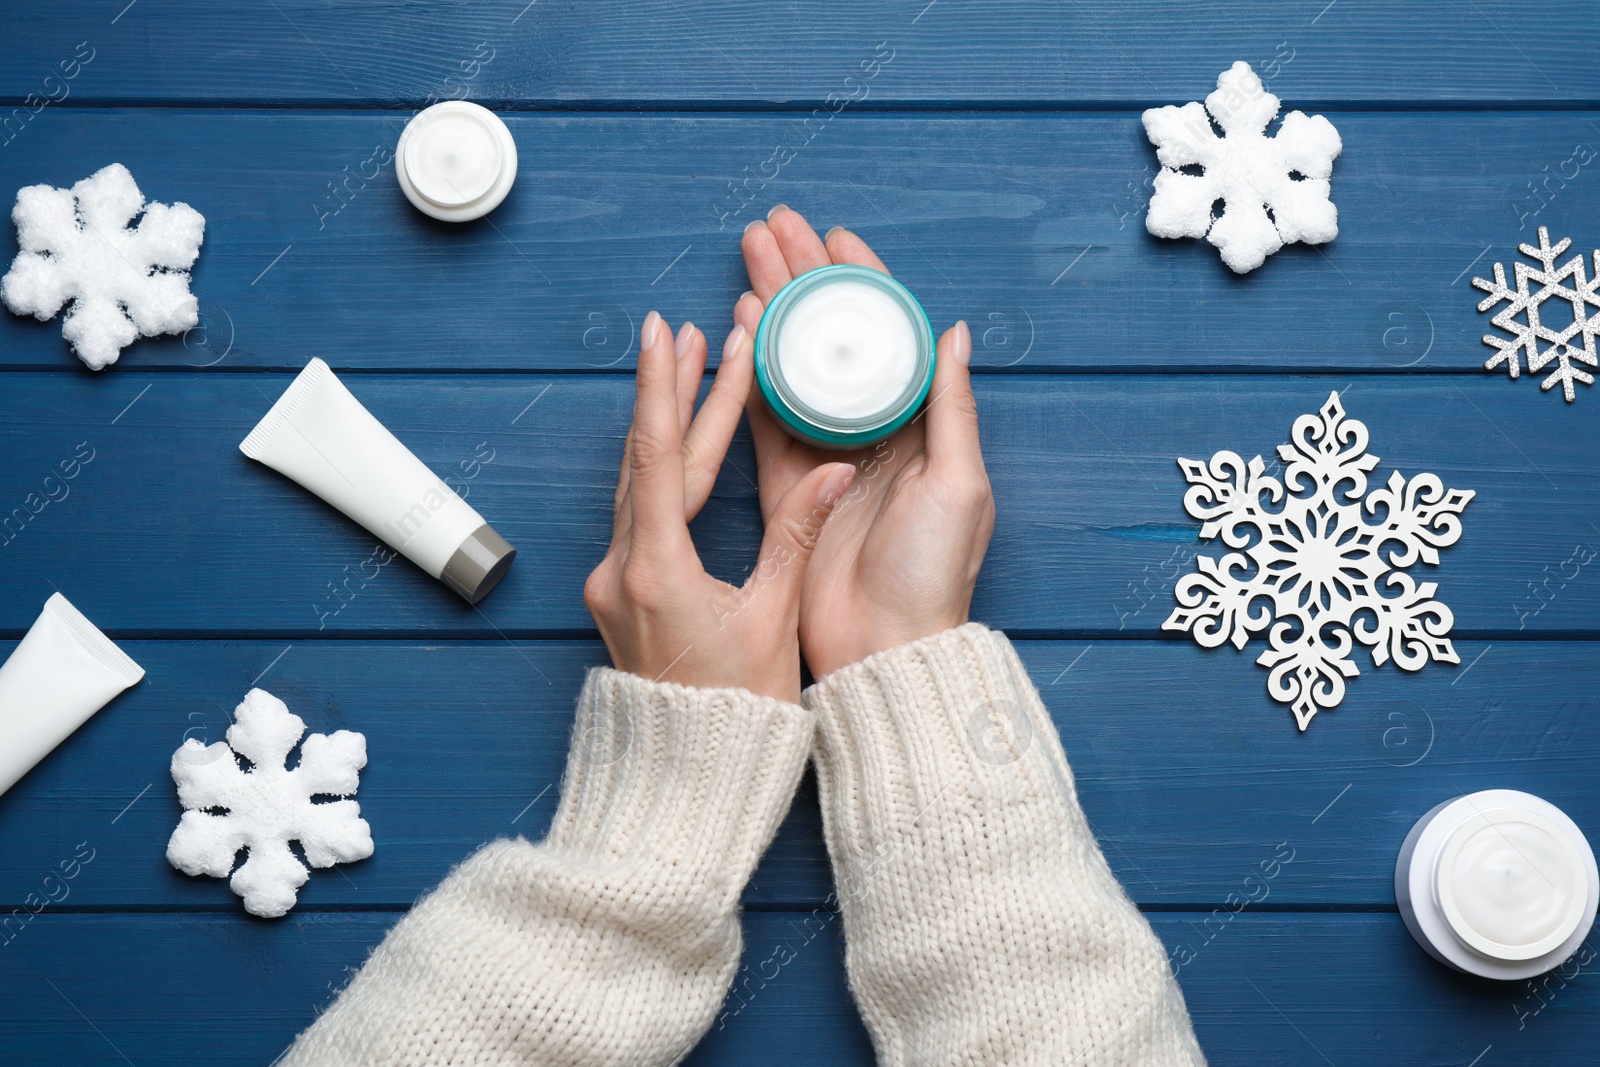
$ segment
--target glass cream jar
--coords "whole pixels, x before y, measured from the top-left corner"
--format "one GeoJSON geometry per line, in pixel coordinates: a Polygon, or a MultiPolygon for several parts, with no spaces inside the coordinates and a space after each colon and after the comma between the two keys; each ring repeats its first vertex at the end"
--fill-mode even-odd
{"type": "Polygon", "coordinates": [[[797,437],[826,449],[864,448],[887,437],[914,418],[928,394],[935,370],[934,337],[929,319],[914,295],[884,272],[845,263],[814,269],[792,280],[768,303],[755,338],[755,365],[761,394],[778,421],[797,437]]]}

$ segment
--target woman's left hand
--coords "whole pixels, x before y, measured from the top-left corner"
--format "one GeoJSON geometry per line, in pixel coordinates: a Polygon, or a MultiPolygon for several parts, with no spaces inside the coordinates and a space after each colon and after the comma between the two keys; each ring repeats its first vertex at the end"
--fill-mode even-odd
{"type": "Polygon", "coordinates": [[[614,508],[614,528],[610,549],[585,583],[584,598],[618,670],[693,687],[732,687],[795,703],[800,697],[799,604],[805,571],[825,521],[850,484],[855,468],[847,463],[828,463],[806,473],[766,509],[766,531],[756,568],[743,587],[730,586],[704,571],[687,526],[708,498],[749,393],[753,377],[752,337],[739,326],[730,335],[712,388],[696,417],[694,407],[706,360],[705,335],[687,323],[676,338],[654,310],[641,326],[634,420],[625,445],[614,508]]]}

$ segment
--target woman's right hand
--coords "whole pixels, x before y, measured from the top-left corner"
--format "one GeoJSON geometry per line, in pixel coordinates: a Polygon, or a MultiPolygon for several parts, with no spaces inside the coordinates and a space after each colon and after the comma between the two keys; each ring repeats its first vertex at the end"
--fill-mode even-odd
{"type": "MultiPolygon", "coordinates": [[[[771,525],[785,495],[822,465],[842,459],[856,464],[855,484],[838,505],[820,537],[804,576],[800,607],[800,650],[818,679],[873,654],[966,623],[974,586],[993,529],[994,503],[981,452],[976,409],[969,373],[971,338],[965,322],[959,322],[939,339],[935,377],[924,413],[875,448],[847,454],[819,449],[789,436],[752,389],[748,410],[758,463],[761,508],[771,525]]],[[[800,214],[782,205],[745,230],[741,245],[753,289],[736,303],[735,320],[753,337],[767,302],[796,275],[832,263],[851,263],[889,272],[861,238],[836,226],[823,242],[800,214]]]]}

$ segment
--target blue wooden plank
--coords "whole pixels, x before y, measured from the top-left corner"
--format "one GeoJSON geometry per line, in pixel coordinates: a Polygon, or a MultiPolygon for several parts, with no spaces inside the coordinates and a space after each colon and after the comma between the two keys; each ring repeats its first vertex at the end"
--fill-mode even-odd
{"type": "MultiPolygon", "coordinates": [[[[1150,906],[1222,906],[1232,893],[1258,895],[1243,879],[1276,854],[1292,856],[1269,886],[1266,906],[1393,906],[1393,859],[1413,821],[1442,799],[1477,789],[1511,786],[1549,797],[1600,842],[1600,785],[1591,771],[1600,757],[1600,659],[1595,642],[1464,642],[1462,666],[1406,675],[1389,668],[1355,678],[1344,703],[1299,735],[1287,710],[1267,699],[1264,672],[1246,656],[1161,641],[1020,642],[1021,654],[1055,718],[1074,768],[1085,810],[1112,866],[1135,899],[1150,906]]],[[[371,860],[314,874],[300,896],[304,907],[405,907],[483,841],[507,835],[543,836],[555,808],[577,686],[586,667],[606,661],[598,642],[128,642],[124,646],[148,671],[146,680],[101,712],[0,800],[0,917],[40,891],[42,877],[84,841],[96,856],[59,903],[72,908],[149,907],[239,911],[223,881],[179,875],[163,859],[179,810],[166,765],[183,739],[221,740],[232,708],[253,682],[281,696],[317,732],[349,727],[367,734],[370,757],[358,797],[378,845],[371,860]]],[[[823,906],[832,891],[814,787],[809,778],[745,897],[755,907],[823,906]]]]}
{"type": "MultiPolygon", "coordinates": [[[[158,200],[188,199],[210,220],[196,282],[205,330],[135,345],[110,375],[82,374],[51,324],[0,316],[0,367],[15,368],[0,396],[0,584],[0,631],[14,638],[58,585],[151,670],[147,677],[0,800],[0,913],[7,914],[83,841],[96,851],[70,893],[0,946],[0,1062],[266,1062],[303,1026],[404,907],[482,839],[548,825],[579,678],[604,652],[593,640],[501,641],[500,636],[590,636],[577,588],[606,541],[611,472],[627,412],[633,326],[648,306],[719,331],[743,281],[739,228],[779,199],[871,239],[942,324],[964,315],[976,328],[986,443],[1002,516],[974,612],[1020,633],[1077,636],[1019,646],[1067,741],[1088,815],[1114,868],[1171,947],[1212,1062],[1583,1062],[1600,1008],[1588,979],[1506,987],[1454,976],[1416,949],[1387,908],[1394,849],[1416,815],[1455,792],[1505,785],[1545,794],[1600,834],[1595,707],[1594,419],[1535,390],[1480,376],[1486,322],[1467,283],[1543,224],[1587,250],[1600,193],[1600,9],[1585,0],[1553,0],[1534,22],[1507,0],[1466,5],[1231,2],[1194,15],[1105,3],[818,5],[502,2],[446,7],[322,0],[161,4],[95,0],[60,10],[11,6],[0,46],[0,203],[23,183],[70,183],[115,158],[158,200]],[[1384,464],[1477,490],[1463,541],[1431,577],[1456,611],[1462,664],[1411,674],[1371,669],[1303,736],[1268,698],[1253,655],[1150,640],[1196,547],[1173,457],[1270,450],[1333,387],[1371,428],[1384,464]],[[365,729],[374,753],[360,797],[380,843],[373,860],[313,876],[301,911],[277,924],[246,919],[223,883],[173,873],[160,854],[178,814],[164,764],[183,736],[218,739],[233,703],[257,679],[321,729],[365,729]],[[356,391],[525,551],[508,584],[476,614],[401,560],[334,593],[371,554],[370,539],[234,449],[285,379],[236,369],[296,369],[313,353],[361,371],[513,371],[497,376],[360,376],[356,391]],[[1141,225],[1154,160],[1136,110],[1201,97],[1232,59],[1252,60],[1291,107],[1328,111],[1346,140],[1334,177],[1343,232],[1330,247],[1285,250],[1249,279],[1234,278],[1203,243],[1154,241],[1141,225]],[[386,154],[412,106],[463,93],[511,113],[523,170],[513,197],[487,222],[457,229],[422,220],[396,191],[386,154]],[[1266,901],[1231,919],[1215,908],[1288,849],[1266,901]],[[729,187],[769,166],[779,143],[802,149],[747,194],[729,187]],[[43,479],[85,446],[94,457],[66,487],[43,479]],[[1162,370],[1280,372],[1160,379],[1162,370]],[[496,459],[467,478],[481,441],[496,459]]],[[[748,968],[784,945],[796,955],[689,1062],[872,1062],[844,990],[837,919],[824,912],[830,881],[810,778],[747,894],[748,968]]],[[[715,571],[733,578],[747,570],[758,530],[748,478],[730,470],[696,532],[715,571]]],[[[730,462],[754,470],[742,437],[730,462]]]]}
{"type": "MultiPolygon", "coordinates": [[[[1142,213],[1157,166],[1135,112],[993,116],[842,115],[817,130],[771,180],[731,193],[728,184],[762,172],[775,145],[795,145],[808,131],[793,115],[509,116],[521,149],[519,184],[488,220],[460,227],[425,219],[403,199],[388,163],[404,114],[60,109],[44,112],[0,154],[0,204],[25,183],[68,185],[113,160],[126,163],[149,197],[190,202],[208,218],[206,243],[194,276],[203,327],[186,336],[135,342],[111,375],[153,367],[300,367],[311,354],[369,369],[627,369],[638,323],[651,306],[720,334],[747,282],[737,243],[743,226],[783,200],[823,225],[848,224],[872,241],[943,326],[964,315],[973,325],[980,369],[1142,371],[1185,368],[1424,370],[1480,375],[1489,323],[1470,284],[1546,224],[1580,248],[1600,247],[1600,116],[1595,113],[1333,113],[1346,145],[1333,176],[1341,236],[1324,247],[1291,246],[1242,279],[1204,241],[1161,241],[1145,232],[1142,213]]],[[[55,323],[0,314],[0,364],[66,370],[78,367],[55,323]]],[[[0,257],[15,254],[13,228],[0,225],[0,257]]]]}
{"type": "MultiPolygon", "coordinates": [[[[1508,1064],[1588,1063],[1600,1014],[1600,985],[1589,970],[1535,983],[1496,983],[1452,973],[1423,954],[1394,914],[1243,914],[1211,927],[1211,940],[1196,950],[1205,913],[1154,915],[1156,931],[1174,953],[1187,944],[1194,960],[1178,972],[1202,1047],[1213,1064],[1320,1063],[1508,1064]]],[[[67,915],[44,913],[7,949],[0,975],[0,1058],[9,1063],[268,1063],[310,1022],[396,918],[385,914],[299,914],[271,923],[229,916],[67,915]]],[[[723,1018],[686,1062],[693,1067],[748,1063],[872,1065],[871,1049],[845,985],[840,923],[805,913],[746,914],[745,974],[774,974],[768,959],[787,960],[770,980],[749,982],[750,995],[726,1003],[723,1018]]]]}
{"type": "MultiPolygon", "coordinates": [[[[580,588],[609,541],[615,470],[633,402],[629,376],[354,375],[353,391],[425,461],[468,492],[468,499],[523,553],[502,585],[476,610],[404,560],[370,567],[374,539],[297,485],[240,455],[236,446],[288,382],[282,374],[101,375],[15,372],[0,399],[0,514],[14,520],[0,554],[0,630],[20,635],[55,586],[107,630],[124,634],[219,636],[445,633],[478,637],[590,634],[580,588]],[[86,441],[94,456],[54,503],[43,480],[86,441]]],[[[1219,449],[1271,456],[1299,415],[1314,411],[1338,388],[1350,415],[1367,423],[1380,474],[1435,472],[1451,487],[1475,490],[1461,542],[1435,567],[1418,564],[1467,634],[1594,632],[1600,601],[1593,559],[1600,491],[1591,469],[1600,439],[1589,396],[1570,406],[1525,380],[1429,375],[1349,377],[1006,375],[982,379],[977,392],[1000,519],[973,604],[976,616],[1001,627],[1046,636],[1109,633],[1154,635],[1169,608],[1172,581],[1198,548],[1198,524],[1184,513],[1177,457],[1208,458],[1219,449]]],[[[702,555],[713,572],[735,580],[749,572],[760,537],[750,447],[741,436],[697,530],[702,555]]]]}
{"type": "Polygon", "coordinates": [[[1219,71],[1237,58],[1278,73],[1285,93],[1321,100],[1483,102],[1600,100],[1595,8],[1582,0],[1550,0],[1534,20],[1510,0],[1485,0],[1445,10],[1424,0],[1379,4],[1243,0],[1194,8],[1087,0],[1066,4],[1037,0],[1004,0],[978,5],[902,0],[887,4],[756,4],[723,0],[663,4],[650,0],[595,4],[518,0],[436,6],[397,2],[298,0],[126,4],[128,0],[95,0],[63,8],[12,5],[0,65],[0,96],[109,102],[241,100],[275,105],[330,100],[387,104],[464,93],[497,104],[560,106],[653,102],[820,104],[831,93],[872,103],[1096,104],[1157,100],[1210,87],[1219,71]],[[894,58],[876,77],[861,82],[862,64],[881,46],[894,58]],[[92,56],[87,66],[60,66],[76,55],[92,56]]]}

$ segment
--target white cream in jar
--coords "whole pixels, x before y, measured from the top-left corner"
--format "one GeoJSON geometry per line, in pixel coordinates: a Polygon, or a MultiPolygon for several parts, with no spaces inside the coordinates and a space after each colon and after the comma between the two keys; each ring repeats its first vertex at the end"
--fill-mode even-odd
{"type": "Polygon", "coordinates": [[[926,397],[934,372],[933,337],[927,316],[912,294],[882,271],[842,264],[819,268],[794,279],[772,299],[764,313],[755,343],[758,382],[771,411],[792,434],[819,446],[842,449],[862,447],[888,436],[912,418],[926,397]]]}
{"type": "Polygon", "coordinates": [[[898,302],[880,289],[861,282],[845,281],[814,289],[797,300],[779,330],[777,349],[783,376],[799,399],[819,412],[839,419],[858,419],[885,410],[904,394],[917,365],[917,340],[912,322],[898,302]]]}
{"type": "Polygon", "coordinates": [[[1396,893],[1401,915],[1413,936],[1432,956],[1457,969],[1489,978],[1520,979],[1543,973],[1565,961],[1586,937],[1595,919],[1600,883],[1594,855],[1579,827],[1552,803],[1516,790],[1486,790],[1439,804],[1416,824],[1403,845],[1396,868],[1396,893]]]}
{"type": "Polygon", "coordinates": [[[404,193],[414,206],[430,216],[446,221],[466,221],[486,215],[502,202],[512,186],[518,169],[515,143],[503,120],[488,110],[469,101],[454,100],[433,105],[418,113],[403,130],[395,155],[397,177],[404,193]]]}

